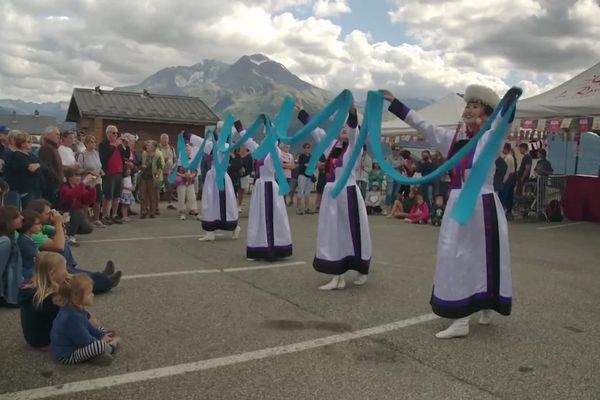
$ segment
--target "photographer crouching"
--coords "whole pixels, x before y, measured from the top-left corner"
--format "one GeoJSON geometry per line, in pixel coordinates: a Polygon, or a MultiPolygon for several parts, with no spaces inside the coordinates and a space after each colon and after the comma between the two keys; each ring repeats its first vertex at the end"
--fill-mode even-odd
{"type": "Polygon", "coordinates": [[[67,223],[67,234],[70,245],[78,245],[74,235],[81,234],[90,234],[93,230],[93,226],[89,221],[89,216],[84,213],[84,210],[95,203],[96,199],[96,191],[95,187],[97,176],[92,173],[87,173],[82,181],[80,170],[73,168],[65,169],[65,183],[61,185],[59,192],[59,207],[61,211],[69,214],[69,220],[67,223]]]}

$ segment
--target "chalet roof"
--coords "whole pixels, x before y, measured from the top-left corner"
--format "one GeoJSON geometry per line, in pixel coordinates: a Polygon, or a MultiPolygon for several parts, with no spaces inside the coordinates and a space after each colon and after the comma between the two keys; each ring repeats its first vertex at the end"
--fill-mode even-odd
{"type": "Polygon", "coordinates": [[[20,130],[20,131],[38,135],[44,131],[46,127],[53,126],[57,126],[57,122],[55,117],[50,116],[20,115],[10,114],[8,115],[0,115],[0,126],[5,126],[12,130],[13,129],[20,130]]]}
{"type": "Polygon", "coordinates": [[[122,120],[203,125],[214,125],[219,119],[215,113],[198,97],[192,97],[154,94],[145,94],[132,92],[112,91],[79,88],[75,88],[70,103],[66,120],[74,122],[86,117],[98,117],[122,120]]]}

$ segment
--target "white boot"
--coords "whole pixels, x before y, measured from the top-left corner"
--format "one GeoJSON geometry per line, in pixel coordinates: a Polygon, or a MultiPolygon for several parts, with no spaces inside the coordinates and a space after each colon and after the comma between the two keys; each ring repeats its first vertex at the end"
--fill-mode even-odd
{"type": "Polygon", "coordinates": [[[238,238],[241,231],[241,229],[239,225],[238,224],[232,234],[232,239],[236,239],[238,238]]]}
{"type": "Polygon", "coordinates": [[[466,318],[462,318],[454,320],[452,324],[445,330],[438,332],[435,336],[439,339],[447,339],[467,336],[469,333],[469,317],[464,317],[466,318]]]}
{"type": "Polygon", "coordinates": [[[329,283],[318,288],[321,290],[340,290],[345,288],[345,280],[344,275],[337,275],[333,277],[333,278],[329,283]]]}
{"type": "Polygon", "coordinates": [[[366,274],[358,273],[357,277],[353,283],[357,286],[361,286],[365,284],[367,281],[368,275],[366,274]]]}
{"type": "Polygon", "coordinates": [[[491,323],[492,317],[492,310],[482,310],[479,321],[480,326],[481,325],[488,325],[491,323]]]}
{"type": "Polygon", "coordinates": [[[213,232],[206,232],[204,236],[201,237],[197,240],[202,241],[214,241],[215,239],[215,233],[213,232]]]}

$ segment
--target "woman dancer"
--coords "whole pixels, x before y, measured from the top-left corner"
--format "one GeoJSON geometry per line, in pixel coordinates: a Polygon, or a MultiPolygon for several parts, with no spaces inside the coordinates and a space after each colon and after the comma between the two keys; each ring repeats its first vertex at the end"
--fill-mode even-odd
{"type": "MultiPolygon", "coordinates": [[[[250,203],[247,240],[246,253],[247,258],[252,260],[261,259],[272,261],[292,255],[292,243],[289,222],[284,197],[279,195],[279,186],[275,178],[275,169],[270,152],[262,160],[257,160],[255,170],[255,184],[253,189],[250,203]]],[[[245,142],[246,148],[252,153],[260,146],[251,138],[245,142]]],[[[245,135],[245,131],[241,122],[236,120],[235,127],[241,137],[245,135]]],[[[282,150],[277,149],[278,153],[282,150]]]]}
{"type": "MultiPolygon", "coordinates": [[[[438,242],[436,271],[431,301],[433,312],[442,317],[455,319],[449,328],[436,334],[439,339],[467,336],[469,332],[469,316],[478,311],[483,311],[478,323],[486,325],[491,322],[491,309],[503,315],[510,315],[512,301],[511,268],[507,223],[502,206],[493,188],[493,171],[491,169],[481,190],[472,216],[466,224],[462,225],[452,218],[443,218],[438,242]]],[[[385,99],[391,103],[388,110],[421,133],[441,152],[449,158],[474,136],[492,113],[500,99],[492,90],[484,86],[472,85],[467,88],[464,98],[467,104],[462,116],[466,130],[459,125],[455,131],[442,128],[425,121],[421,116],[396,99],[390,91],[383,91],[385,99]]],[[[449,214],[455,206],[467,176],[491,135],[491,128],[483,136],[477,145],[451,172],[451,190],[446,209],[449,214]]]]}
{"type": "MultiPolygon", "coordinates": [[[[358,123],[356,109],[353,104],[350,110],[347,121],[347,126],[342,130],[340,138],[329,146],[325,152],[326,160],[326,175],[327,181],[324,190],[319,214],[316,255],[313,262],[313,267],[320,272],[335,276],[328,284],[320,287],[321,290],[328,290],[345,289],[344,273],[352,269],[357,271],[358,275],[353,284],[360,286],[366,284],[371,256],[371,241],[366,209],[363,198],[357,187],[355,177],[356,168],[353,168],[345,188],[335,199],[331,193],[349,160],[356,142],[358,123]]],[[[295,106],[299,110],[298,117],[303,124],[307,124],[310,118],[309,114],[303,109],[302,103],[298,101],[295,106]]],[[[323,129],[317,128],[312,133],[314,140],[318,143],[327,135],[323,129]]]]}
{"type": "MultiPolygon", "coordinates": [[[[241,230],[238,224],[238,215],[239,215],[235,191],[230,177],[226,173],[224,177],[225,184],[224,189],[219,191],[216,180],[216,170],[213,163],[215,155],[221,162],[225,156],[215,149],[215,143],[212,141],[206,141],[204,148],[204,153],[210,157],[210,168],[206,175],[203,188],[202,211],[202,229],[206,232],[204,236],[200,237],[198,241],[215,241],[215,230],[232,231],[232,238],[237,239],[241,230]]],[[[199,148],[206,139],[186,133],[187,139],[193,146],[199,148]]],[[[216,128],[221,129],[222,125],[220,122],[216,128]]]]}

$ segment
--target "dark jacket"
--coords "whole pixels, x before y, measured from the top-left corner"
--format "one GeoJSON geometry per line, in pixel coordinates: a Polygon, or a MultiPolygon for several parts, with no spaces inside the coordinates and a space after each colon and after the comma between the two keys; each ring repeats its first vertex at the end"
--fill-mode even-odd
{"type": "Polygon", "coordinates": [[[50,333],[53,322],[59,311],[59,307],[53,303],[52,296],[48,296],[38,308],[33,305],[33,298],[36,290],[32,288],[22,288],[19,293],[19,303],[20,307],[22,331],[26,342],[32,347],[37,348],[50,345],[50,333]]]}
{"type": "Polygon", "coordinates": [[[57,187],[64,182],[64,177],[62,161],[58,152],[58,146],[50,141],[46,141],[41,147],[39,153],[39,159],[44,167],[43,171],[46,185],[58,188],[57,187]]]}

